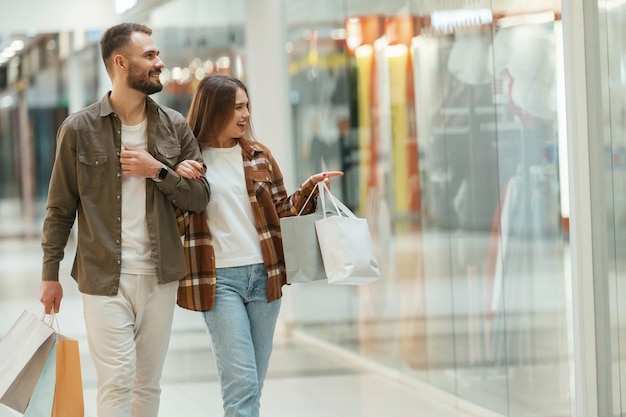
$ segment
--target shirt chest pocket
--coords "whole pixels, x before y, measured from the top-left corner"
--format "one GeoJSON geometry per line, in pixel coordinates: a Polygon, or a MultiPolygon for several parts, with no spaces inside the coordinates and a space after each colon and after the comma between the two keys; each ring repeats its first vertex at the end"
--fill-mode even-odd
{"type": "Polygon", "coordinates": [[[78,177],[79,185],[86,187],[99,187],[104,183],[109,160],[107,153],[80,153],[78,156],[79,165],[78,166],[78,177]]]}
{"type": "Polygon", "coordinates": [[[252,172],[250,176],[255,194],[259,197],[265,195],[271,195],[271,178],[270,174],[268,170],[258,170],[252,172]]]}
{"type": "Polygon", "coordinates": [[[157,153],[161,156],[158,159],[162,161],[166,161],[169,166],[173,167],[177,165],[180,161],[181,150],[181,146],[177,144],[160,144],[156,146],[157,153]]]}

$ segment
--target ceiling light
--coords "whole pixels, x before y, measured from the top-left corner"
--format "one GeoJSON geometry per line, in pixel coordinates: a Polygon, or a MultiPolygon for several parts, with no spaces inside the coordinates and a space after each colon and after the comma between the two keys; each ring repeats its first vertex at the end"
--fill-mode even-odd
{"type": "Polygon", "coordinates": [[[0,55],[6,58],[10,58],[16,55],[16,53],[14,50],[9,47],[8,47],[4,49],[0,55]]]}
{"type": "Polygon", "coordinates": [[[24,47],[24,42],[20,40],[15,40],[11,43],[10,48],[16,51],[19,51],[23,49],[24,47]]]}

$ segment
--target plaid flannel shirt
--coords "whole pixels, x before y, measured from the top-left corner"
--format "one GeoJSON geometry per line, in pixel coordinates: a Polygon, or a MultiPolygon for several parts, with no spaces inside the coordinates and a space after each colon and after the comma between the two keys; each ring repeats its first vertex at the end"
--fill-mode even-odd
{"type": "MultiPolygon", "coordinates": [[[[296,216],[301,210],[304,215],[315,211],[317,199],[311,198],[307,203],[307,197],[314,191],[315,185],[310,177],[292,195],[287,195],[280,169],[268,148],[257,142],[250,143],[244,140],[240,140],[242,151],[245,181],[255,221],[264,262],[268,276],[268,288],[267,301],[271,302],[282,297],[282,286],[286,284],[286,273],[280,227],[280,217],[296,216]]],[[[200,311],[210,310],[214,305],[216,280],[214,252],[211,240],[211,235],[207,225],[205,212],[179,212],[179,229],[184,238],[184,247],[188,270],[186,277],[179,282],[177,304],[184,308],[200,311]]]]}

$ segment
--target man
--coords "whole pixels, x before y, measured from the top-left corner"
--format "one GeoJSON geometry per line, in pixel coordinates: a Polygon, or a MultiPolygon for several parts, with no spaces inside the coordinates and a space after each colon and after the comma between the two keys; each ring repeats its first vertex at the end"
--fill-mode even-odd
{"type": "Polygon", "coordinates": [[[112,83],[112,90],[99,102],[69,116],[58,130],[56,157],[51,177],[42,241],[44,255],[40,299],[47,313],[58,312],[63,294],[58,275],[60,262],[75,218],[78,212],[78,242],[72,273],[82,294],[89,349],[97,372],[98,388],[97,400],[99,417],[157,417],[160,391],[159,382],[169,341],[178,282],[186,273],[184,254],[179,235],[174,206],[190,211],[202,211],[209,202],[209,185],[204,179],[184,179],[172,168],[185,159],[202,160],[199,146],[184,117],[177,112],[157,104],[147,96],[163,89],[158,76],[164,66],[151,36],[151,29],[140,24],[126,23],[108,28],[100,41],[103,60],[112,83]]]}

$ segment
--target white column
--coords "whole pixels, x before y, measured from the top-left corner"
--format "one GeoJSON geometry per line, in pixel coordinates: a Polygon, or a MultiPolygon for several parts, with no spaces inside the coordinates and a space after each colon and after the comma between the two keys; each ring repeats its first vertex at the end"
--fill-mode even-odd
{"type": "Polygon", "coordinates": [[[570,246],[571,252],[573,316],[572,320],[574,359],[574,372],[572,376],[575,389],[572,408],[576,417],[595,417],[612,415],[610,327],[608,288],[605,206],[602,153],[604,145],[602,130],[601,64],[597,4],[586,0],[563,1],[562,19],[563,23],[566,89],[571,220],[570,225],[570,246]]]}
{"type": "MultiPolygon", "coordinates": [[[[97,70],[97,90],[96,99],[99,100],[109,91],[110,91],[112,87],[111,80],[106,70],[106,68],[102,59],[98,59],[98,65],[96,66],[97,70]]],[[[98,57],[100,55],[98,49],[98,57]]]]}
{"type": "Polygon", "coordinates": [[[68,111],[70,114],[79,110],[84,107],[85,101],[85,83],[80,58],[76,53],[73,53],[68,56],[67,61],[68,96],[68,111]]]}
{"type": "Polygon", "coordinates": [[[269,147],[276,159],[283,173],[288,192],[292,192],[302,179],[294,178],[294,163],[292,139],[289,134],[290,128],[290,113],[286,56],[284,44],[284,28],[282,0],[246,0],[245,41],[245,49],[247,76],[245,80],[248,87],[252,109],[252,121],[258,140],[269,147]]]}

